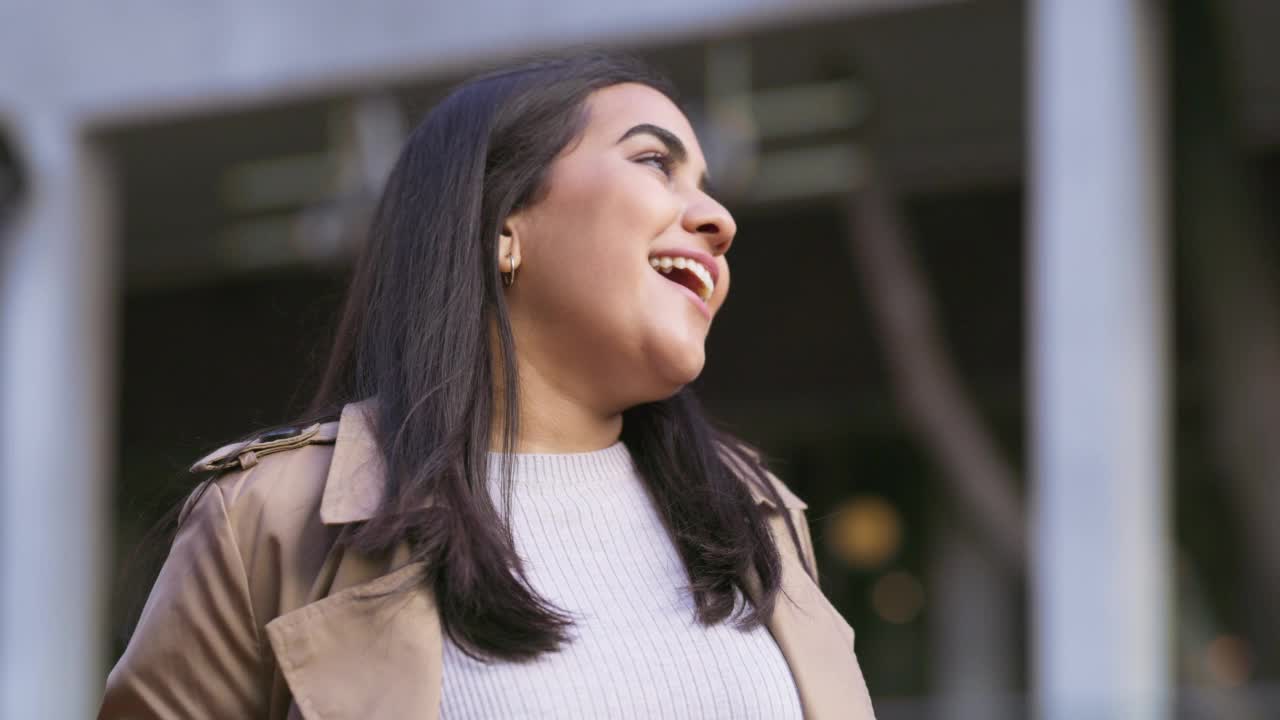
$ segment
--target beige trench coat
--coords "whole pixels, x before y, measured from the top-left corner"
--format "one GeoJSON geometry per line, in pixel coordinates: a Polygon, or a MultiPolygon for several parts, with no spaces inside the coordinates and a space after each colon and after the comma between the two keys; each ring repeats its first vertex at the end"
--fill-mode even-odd
{"type": "MultiPolygon", "coordinates": [[[[331,720],[362,718],[437,718],[441,701],[442,633],[430,592],[421,586],[405,593],[385,593],[422,568],[408,562],[404,547],[381,558],[344,551],[333,542],[344,525],[371,518],[383,492],[380,462],[361,403],[346,405],[339,421],[312,426],[294,437],[226,446],[196,463],[207,468],[230,467],[198,501],[185,508],[180,529],[128,647],[108,677],[99,718],[253,718],[331,720]]],[[[801,533],[804,555],[813,557],[804,504],[774,477],[782,508],[752,487],[753,495],[766,509],[783,558],[783,595],[768,626],[790,666],[808,719],[844,718],[870,720],[874,714],[854,649],[854,632],[805,572],[786,531],[782,514],[789,513],[801,533]]]]}

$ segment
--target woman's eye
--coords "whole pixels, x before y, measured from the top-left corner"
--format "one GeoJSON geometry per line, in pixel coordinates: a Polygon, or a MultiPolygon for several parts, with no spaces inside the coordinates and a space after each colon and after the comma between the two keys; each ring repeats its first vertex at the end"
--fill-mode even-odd
{"type": "Polygon", "coordinates": [[[670,177],[672,173],[672,167],[671,158],[667,155],[663,153],[653,153],[644,156],[638,159],[639,162],[651,162],[662,171],[665,176],[670,177]]]}

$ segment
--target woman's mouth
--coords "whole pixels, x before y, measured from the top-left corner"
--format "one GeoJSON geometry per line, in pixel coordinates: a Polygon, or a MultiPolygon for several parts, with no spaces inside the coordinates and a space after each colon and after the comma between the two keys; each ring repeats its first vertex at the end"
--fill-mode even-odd
{"type": "MultiPolygon", "coordinates": [[[[660,253],[651,256],[649,260],[651,267],[674,285],[676,289],[690,299],[709,322],[712,316],[708,303],[714,291],[717,269],[710,267],[701,260],[683,255],[660,253]]],[[[703,255],[708,263],[711,257],[703,255]]]]}
{"type": "Polygon", "coordinates": [[[649,258],[650,266],[669,280],[688,289],[704,303],[710,299],[714,291],[714,275],[702,262],[689,257],[670,255],[654,255],[649,258]]]}

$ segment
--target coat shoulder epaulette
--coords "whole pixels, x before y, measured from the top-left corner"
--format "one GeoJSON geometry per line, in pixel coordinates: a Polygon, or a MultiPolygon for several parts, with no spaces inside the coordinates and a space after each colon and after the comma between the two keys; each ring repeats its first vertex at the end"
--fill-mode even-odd
{"type": "Polygon", "coordinates": [[[247,469],[253,467],[263,456],[312,444],[330,444],[335,442],[338,429],[338,421],[332,421],[303,426],[283,428],[270,431],[244,441],[229,444],[215,450],[196,461],[190,468],[191,473],[219,472],[231,469],[247,469]]]}

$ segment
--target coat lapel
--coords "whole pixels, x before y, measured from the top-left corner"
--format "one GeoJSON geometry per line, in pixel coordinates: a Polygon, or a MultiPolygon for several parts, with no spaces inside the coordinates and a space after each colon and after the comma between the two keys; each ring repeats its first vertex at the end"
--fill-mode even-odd
{"type": "Polygon", "coordinates": [[[790,668],[801,699],[806,720],[825,720],[829,718],[872,720],[874,716],[865,682],[854,651],[854,633],[805,571],[795,554],[786,550],[788,533],[780,516],[774,522],[774,533],[783,557],[782,586],[769,627],[790,668]]]}
{"type": "Polygon", "coordinates": [[[430,594],[420,588],[421,565],[415,564],[369,582],[342,591],[281,616],[267,624],[268,638],[298,709],[309,720],[350,720],[373,717],[404,718],[436,718],[441,698],[441,629],[430,594]],[[401,592],[406,584],[420,587],[401,592]]]}
{"type": "MultiPolygon", "coordinates": [[[[776,540],[781,559],[781,589],[768,627],[788,663],[801,698],[806,720],[825,720],[832,717],[850,720],[875,720],[869,694],[854,651],[854,631],[828,600],[806,570],[798,550],[791,541],[785,517],[789,514],[804,543],[810,540],[806,516],[807,504],[788,489],[784,484],[770,473],[769,478],[781,501],[781,506],[752,483],[748,486],[756,502],[766,508],[772,535],[776,540]]],[[[748,592],[755,596],[760,588],[758,579],[753,572],[747,579],[748,592]]],[[[809,546],[804,552],[813,555],[809,546]]]]}

